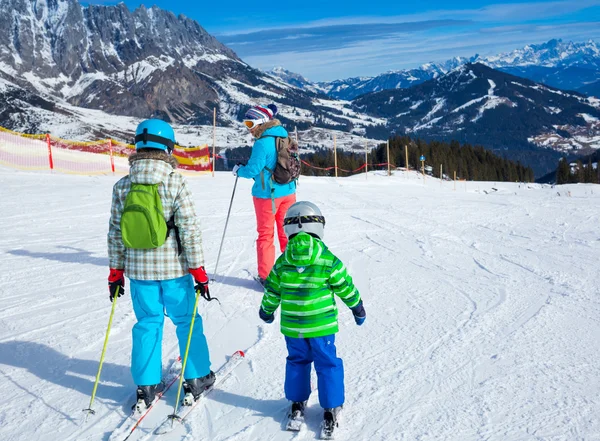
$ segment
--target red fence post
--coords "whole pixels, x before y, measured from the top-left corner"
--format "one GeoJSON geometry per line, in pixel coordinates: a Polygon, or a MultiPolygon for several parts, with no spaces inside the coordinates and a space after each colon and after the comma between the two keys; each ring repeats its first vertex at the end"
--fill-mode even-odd
{"type": "Polygon", "coordinates": [[[50,170],[53,170],[54,166],[53,165],[53,161],[51,145],[50,135],[48,132],[46,135],[47,149],[48,147],[49,164],[50,170]]]}
{"type": "Polygon", "coordinates": [[[108,140],[109,144],[110,160],[111,164],[111,170],[113,174],[115,171],[114,159],[113,152],[113,148],[112,139],[109,138],[108,140]]]}

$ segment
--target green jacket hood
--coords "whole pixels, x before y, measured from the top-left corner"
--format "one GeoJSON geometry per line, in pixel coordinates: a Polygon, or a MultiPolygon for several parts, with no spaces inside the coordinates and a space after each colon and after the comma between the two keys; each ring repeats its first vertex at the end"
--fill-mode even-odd
{"type": "Polygon", "coordinates": [[[325,246],[322,241],[306,233],[299,233],[290,239],[285,250],[285,260],[292,265],[299,267],[311,265],[319,258],[325,249],[325,246]]]}

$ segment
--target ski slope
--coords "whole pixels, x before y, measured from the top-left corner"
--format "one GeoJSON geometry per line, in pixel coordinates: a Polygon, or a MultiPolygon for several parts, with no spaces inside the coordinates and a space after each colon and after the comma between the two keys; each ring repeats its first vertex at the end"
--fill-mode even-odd
{"type": "MultiPolygon", "coordinates": [[[[584,185],[556,187],[499,183],[453,183],[397,172],[391,178],[374,171],[366,178],[301,178],[297,199],[318,203],[326,218],[325,243],[345,262],[363,296],[368,320],[359,328],[341,301],[337,349],[345,364],[347,399],[337,440],[446,440],[451,441],[600,440],[600,269],[600,186],[584,185]]],[[[107,441],[128,410],[135,387],[129,373],[132,328],[135,320],[128,294],[118,301],[95,406],[96,413],[84,425],[82,409],[88,407],[111,308],[108,300],[106,238],[112,187],[118,176],[84,176],[20,172],[0,167],[0,194],[4,210],[0,219],[0,435],[1,441],[107,441]]],[[[283,394],[286,349],[277,324],[262,324],[257,315],[261,294],[250,274],[255,272],[255,220],[250,193],[251,181],[239,179],[216,282],[211,285],[211,293],[222,301],[199,304],[215,370],[238,348],[248,355],[230,378],[201,402],[185,428],[155,439],[168,440],[311,440],[317,436],[321,415],[316,392],[310,397],[306,428],[298,434],[281,431],[288,406],[283,394]]],[[[213,271],[234,181],[230,172],[189,178],[202,225],[207,270],[213,271]]],[[[177,354],[174,326],[166,319],[163,351],[166,366],[177,354]]],[[[140,427],[130,439],[135,441],[152,439],[149,427],[140,427]]],[[[175,397],[168,396],[159,416],[168,413],[175,397]]]]}

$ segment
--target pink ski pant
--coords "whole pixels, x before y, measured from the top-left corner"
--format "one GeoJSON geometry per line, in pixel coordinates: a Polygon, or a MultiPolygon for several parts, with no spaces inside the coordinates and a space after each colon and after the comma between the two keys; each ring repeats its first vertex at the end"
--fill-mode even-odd
{"type": "Polygon", "coordinates": [[[264,199],[253,197],[256,216],[258,237],[257,242],[257,251],[258,273],[260,278],[266,279],[270,272],[275,262],[274,225],[277,224],[277,232],[281,253],[285,250],[288,240],[285,234],[283,226],[284,218],[287,211],[292,204],[296,202],[296,194],[290,195],[274,199],[275,213],[273,213],[273,201],[270,199],[264,199]]]}

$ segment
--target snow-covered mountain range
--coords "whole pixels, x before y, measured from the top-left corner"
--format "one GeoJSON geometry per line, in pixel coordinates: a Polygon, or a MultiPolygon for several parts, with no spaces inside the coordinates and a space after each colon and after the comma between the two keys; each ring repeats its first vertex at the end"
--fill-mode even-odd
{"type": "Polygon", "coordinates": [[[600,100],[575,93],[569,93],[475,63],[462,65],[447,74],[408,89],[393,89],[364,95],[352,101],[357,111],[362,111],[388,120],[388,129],[421,137],[452,140],[484,145],[504,152],[513,159],[518,159],[531,166],[539,173],[556,165],[557,157],[562,154],[587,153],[600,147],[600,100]],[[532,144],[548,150],[543,154],[532,148],[532,144]]]}
{"type": "Polygon", "coordinates": [[[279,118],[300,130],[311,129],[304,139],[313,143],[325,138],[324,129],[350,133],[344,141],[362,144],[364,127],[377,123],[352,111],[348,105],[289,85],[246,64],[232,51],[209,34],[195,21],[155,7],[147,8],[143,5],[131,12],[123,2],[115,6],[83,6],[76,0],[0,0],[0,97],[4,104],[0,105],[0,124],[19,131],[61,131],[66,117],[74,128],[72,132],[59,134],[77,136],[87,130],[73,107],[100,110],[107,114],[137,118],[160,117],[172,122],[196,126],[212,124],[213,110],[216,106],[220,127],[238,128],[238,138],[233,145],[243,145],[245,132],[238,120],[249,105],[273,102],[280,108],[279,118]]]}
{"type": "Polygon", "coordinates": [[[301,147],[333,146],[334,134],[339,148],[352,149],[374,146],[394,132],[458,139],[508,151],[535,151],[546,159],[520,154],[516,157],[542,173],[558,153],[583,153],[600,147],[597,101],[572,93],[565,93],[491,69],[514,70],[521,76],[539,75],[542,81],[559,81],[572,87],[587,82],[586,91],[594,90],[600,77],[600,58],[597,43],[566,43],[556,40],[493,57],[454,58],[444,63],[429,63],[417,69],[389,73],[375,78],[354,78],[337,82],[315,84],[280,67],[268,73],[254,69],[189,18],[154,7],[140,7],[131,12],[123,3],[113,6],[83,6],[76,0],[0,0],[0,126],[23,132],[49,132],[59,137],[86,140],[109,136],[124,141],[130,140],[133,128],[142,118],[159,117],[176,124],[181,145],[212,143],[212,109],[217,109],[218,127],[216,138],[217,147],[238,147],[252,142],[239,119],[250,105],[273,102],[279,107],[279,117],[289,129],[298,128],[301,147]],[[468,71],[480,79],[471,86],[454,78],[468,71]],[[355,97],[354,103],[336,97],[355,97]],[[519,91],[518,84],[524,84],[528,92],[519,91]],[[463,71],[460,66],[479,66],[463,71]]]}
{"type": "MultiPolygon", "coordinates": [[[[596,42],[592,41],[577,43],[554,39],[542,44],[533,44],[509,52],[487,57],[474,56],[469,58],[457,57],[442,63],[427,63],[415,69],[392,71],[372,77],[356,77],[328,82],[312,83],[307,80],[300,86],[308,90],[319,90],[333,97],[343,99],[352,99],[362,94],[389,89],[400,89],[407,88],[438,77],[463,64],[478,62],[490,67],[554,87],[567,90],[578,90],[593,95],[597,92],[599,82],[591,88],[592,83],[600,81],[600,48],[596,42]]],[[[278,75],[282,80],[287,81],[285,76],[278,75]]],[[[295,75],[286,71],[287,76],[295,75]]]]}

